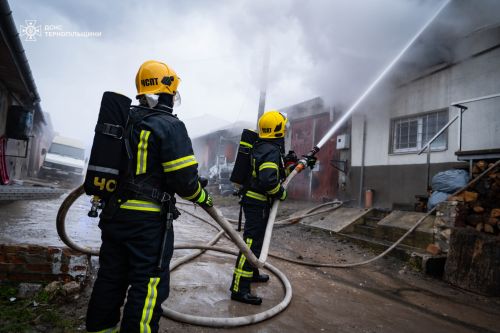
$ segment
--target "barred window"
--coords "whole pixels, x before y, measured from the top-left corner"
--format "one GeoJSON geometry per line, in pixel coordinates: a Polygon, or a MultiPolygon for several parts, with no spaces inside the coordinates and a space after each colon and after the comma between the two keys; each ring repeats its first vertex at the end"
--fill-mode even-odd
{"type": "MultiPolygon", "coordinates": [[[[441,110],[418,115],[414,115],[391,120],[391,153],[405,153],[418,152],[448,121],[448,110],[441,110]]],[[[447,147],[447,131],[444,131],[431,145],[431,150],[445,150],[447,147]]]]}

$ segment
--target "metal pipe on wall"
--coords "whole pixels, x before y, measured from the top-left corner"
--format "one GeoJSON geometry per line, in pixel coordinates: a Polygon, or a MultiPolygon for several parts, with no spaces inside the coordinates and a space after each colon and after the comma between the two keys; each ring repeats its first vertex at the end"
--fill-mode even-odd
{"type": "Polygon", "coordinates": [[[363,199],[364,177],[365,158],[366,140],[366,115],[363,115],[362,137],[362,144],[361,159],[360,178],[359,197],[358,201],[359,203],[359,207],[363,207],[363,199]]]}

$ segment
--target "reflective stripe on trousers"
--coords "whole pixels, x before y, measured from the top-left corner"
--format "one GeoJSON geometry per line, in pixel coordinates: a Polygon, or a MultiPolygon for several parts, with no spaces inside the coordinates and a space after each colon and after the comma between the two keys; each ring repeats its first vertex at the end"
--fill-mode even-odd
{"type": "MultiPolygon", "coordinates": [[[[245,254],[241,254],[239,259],[238,264],[234,271],[234,282],[233,286],[232,291],[237,292],[239,291],[239,286],[241,277],[248,278],[252,278],[253,276],[253,271],[247,271],[243,270],[244,265],[246,260],[245,254]]],[[[248,248],[252,248],[251,247],[253,240],[250,238],[247,238],[246,241],[248,248]]]]}
{"type": "Polygon", "coordinates": [[[158,213],[147,213],[136,211],[128,211],[120,209],[118,215],[137,216],[136,220],[114,220],[105,221],[100,224],[102,232],[102,241],[99,260],[100,266],[89,303],[86,320],[87,330],[91,332],[98,332],[103,329],[113,327],[121,321],[120,332],[137,333],[145,332],[154,333],[158,332],[158,323],[161,316],[161,303],[168,297],[169,289],[169,272],[168,268],[173,252],[174,235],[173,228],[168,229],[165,250],[163,254],[164,269],[158,271],[159,254],[163,239],[163,232],[165,225],[158,213]]]}
{"type": "Polygon", "coordinates": [[[153,310],[156,304],[157,292],[157,288],[159,281],[160,283],[160,278],[150,278],[147,295],[145,300],[140,323],[140,333],[151,333],[150,321],[151,321],[153,310]]]}

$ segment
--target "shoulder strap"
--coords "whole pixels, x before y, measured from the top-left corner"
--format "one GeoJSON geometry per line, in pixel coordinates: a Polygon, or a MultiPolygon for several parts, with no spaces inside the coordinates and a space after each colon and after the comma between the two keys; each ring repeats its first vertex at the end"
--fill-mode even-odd
{"type": "Polygon", "coordinates": [[[138,106],[134,106],[129,109],[129,113],[126,124],[123,137],[127,156],[127,167],[123,175],[124,175],[123,180],[130,178],[131,172],[133,169],[133,155],[132,148],[130,143],[134,127],[145,119],[151,116],[155,115],[162,114],[162,112],[154,111],[148,108],[138,106]],[[140,110],[133,110],[138,109],[140,110]]]}

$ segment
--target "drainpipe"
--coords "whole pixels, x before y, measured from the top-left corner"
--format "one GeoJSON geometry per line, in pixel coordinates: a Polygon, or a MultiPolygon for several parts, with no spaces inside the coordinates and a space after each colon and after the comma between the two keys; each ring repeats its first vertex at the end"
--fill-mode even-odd
{"type": "Polygon", "coordinates": [[[359,203],[359,207],[362,208],[363,206],[363,199],[364,177],[365,158],[366,136],[366,115],[363,115],[362,138],[362,142],[361,163],[360,178],[359,197],[358,201],[359,203]]]}

